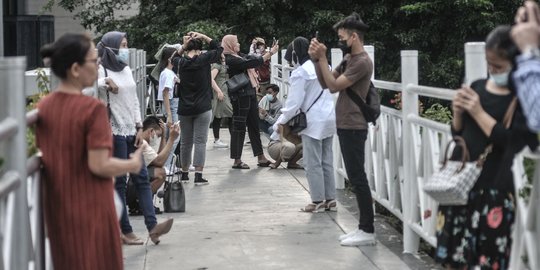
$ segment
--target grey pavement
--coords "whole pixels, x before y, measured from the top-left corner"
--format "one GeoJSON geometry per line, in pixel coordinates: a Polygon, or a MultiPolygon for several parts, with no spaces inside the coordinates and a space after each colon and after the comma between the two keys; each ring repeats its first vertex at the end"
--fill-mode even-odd
{"type": "MultiPolygon", "coordinates": [[[[204,269],[233,270],[300,269],[319,270],[340,269],[417,269],[381,242],[374,246],[354,247],[340,247],[338,236],[357,227],[357,219],[339,203],[337,212],[312,214],[300,212],[299,209],[307,204],[310,199],[304,172],[300,170],[258,168],[250,146],[244,146],[243,160],[252,168],[248,170],[231,169],[232,161],[229,157],[229,149],[213,149],[210,132],[204,177],[209,180],[210,186],[193,186],[194,174],[190,173],[191,182],[184,185],[186,192],[186,213],[165,213],[157,216],[158,220],[168,216],[174,218],[174,224],[170,233],[161,237],[161,244],[155,245],[148,239],[143,246],[123,246],[125,270],[181,269],[192,270],[204,269]]],[[[147,236],[142,216],[130,217],[135,233],[141,237],[147,236]]],[[[229,142],[227,133],[224,128],[221,132],[224,141],[229,142]]]]}

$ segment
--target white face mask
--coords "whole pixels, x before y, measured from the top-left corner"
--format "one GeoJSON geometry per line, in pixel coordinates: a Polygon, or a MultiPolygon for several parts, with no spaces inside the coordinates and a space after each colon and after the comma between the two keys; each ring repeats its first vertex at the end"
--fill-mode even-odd
{"type": "Polygon", "coordinates": [[[490,78],[497,86],[502,87],[507,87],[508,85],[508,80],[510,72],[511,71],[507,71],[507,72],[500,73],[498,74],[494,74],[490,73],[490,78]]]}
{"type": "Polygon", "coordinates": [[[274,97],[273,96],[272,94],[266,94],[266,97],[268,101],[272,101],[274,97]]]}
{"type": "Polygon", "coordinates": [[[120,47],[119,52],[117,56],[117,59],[127,64],[129,63],[129,49],[125,48],[121,48],[120,47]]]}

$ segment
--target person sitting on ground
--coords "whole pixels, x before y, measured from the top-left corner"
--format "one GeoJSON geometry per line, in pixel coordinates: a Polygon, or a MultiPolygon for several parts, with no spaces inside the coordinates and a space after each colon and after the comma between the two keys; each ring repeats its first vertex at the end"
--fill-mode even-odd
{"type": "Polygon", "coordinates": [[[274,131],[272,127],[281,114],[282,103],[277,97],[279,91],[279,87],[274,84],[270,84],[267,88],[265,96],[260,100],[259,105],[259,122],[260,130],[266,134],[271,135],[274,131]]]}
{"type": "Polygon", "coordinates": [[[147,167],[152,192],[154,195],[164,182],[166,176],[165,167],[167,159],[171,152],[172,152],[174,143],[179,136],[180,128],[178,123],[173,124],[170,129],[169,139],[166,141],[165,130],[165,124],[155,116],[148,116],[143,122],[143,153],[144,161],[147,167]],[[148,143],[156,137],[161,137],[161,142],[157,151],[148,143]]]}
{"type": "Polygon", "coordinates": [[[280,166],[281,162],[285,161],[288,162],[287,169],[303,169],[303,167],[297,163],[302,157],[302,148],[301,139],[297,134],[294,140],[289,141],[283,133],[283,125],[278,125],[278,131],[273,132],[270,137],[270,141],[268,145],[268,153],[275,162],[270,165],[270,168],[275,169],[280,166]]]}

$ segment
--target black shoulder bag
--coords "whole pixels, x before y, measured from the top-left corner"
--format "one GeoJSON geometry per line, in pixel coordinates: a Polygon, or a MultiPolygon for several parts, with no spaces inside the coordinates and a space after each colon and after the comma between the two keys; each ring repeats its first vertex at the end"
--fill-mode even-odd
{"type": "MultiPolygon", "coordinates": [[[[109,88],[105,89],[106,93],[107,105],[107,107],[109,119],[109,122],[112,115],[112,112],[110,104],[110,99],[109,92],[111,92],[107,89],[109,88]]],[[[104,70],[105,77],[108,77],[107,69],[103,66],[104,70]]]]}
{"type": "Polygon", "coordinates": [[[300,112],[288,121],[287,124],[290,128],[290,132],[296,134],[303,130],[307,127],[307,121],[306,114],[311,108],[318,100],[320,98],[324,91],[324,89],[322,89],[320,93],[316,99],[308,108],[305,113],[300,109],[300,112]]]}
{"type": "Polygon", "coordinates": [[[354,92],[349,86],[346,90],[348,95],[359,107],[363,115],[367,122],[371,122],[375,125],[377,120],[380,115],[380,98],[379,94],[377,90],[374,86],[372,82],[370,82],[368,93],[366,97],[366,101],[364,102],[361,97],[354,92]]]}

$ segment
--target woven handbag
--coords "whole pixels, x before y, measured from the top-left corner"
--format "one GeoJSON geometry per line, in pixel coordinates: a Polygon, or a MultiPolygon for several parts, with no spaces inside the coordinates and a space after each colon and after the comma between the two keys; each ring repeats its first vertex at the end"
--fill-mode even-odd
{"type": "MultiPolygon", "coordinates": [[[[469,153],[463,138],[455,135],[454,139],[447,144],[444,157],[445,158],[439,171],[434,173],[423,187],[424,192],[442,205],[466,205],[468,200],[468,196],[475,184],[481,172],[484,163],[487,157],[492,150],[493,144],[488,145],[484,151],[476,161],[470,161],[469,153]],[[448,150],[453,141],[457,147],[461,147],[462,151],[462,156],[460,161],[452,161],[448,160],[448,150]]],[[[515,97],[511,102],[505,114],[503,121],[505,128],[509,128],[517,103],[515,97]]]]}

